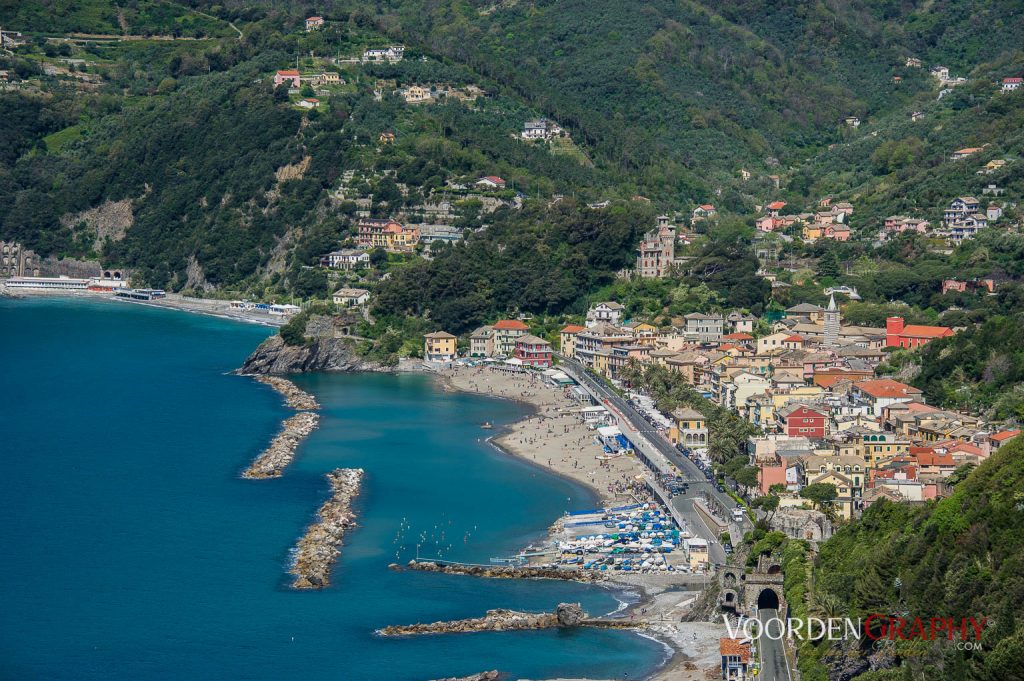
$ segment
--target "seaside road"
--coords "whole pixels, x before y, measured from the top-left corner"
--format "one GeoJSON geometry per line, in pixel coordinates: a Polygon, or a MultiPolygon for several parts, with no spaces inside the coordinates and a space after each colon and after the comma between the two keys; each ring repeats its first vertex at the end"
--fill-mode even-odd
{"type": "MultiPolygon", "coordinates": [[[[758,641],[758,646],[762,664],[760,673],[758,677],[759,681],[791,681],[791,678],[780,632],[775,629],[780,625],[776,620],[771,626],[771,633],[776,639],[769,638],[764,632],[758,641]]],[[[761,622],[763,628],[769,626],[765,623],[779,616],[776,609],[759,609],[758,618],[761,622]]]]}
{"type": "Polygon", "coordinates": [[[681,454],[668,442],[656,433],[644,417],[606,385],[590,376],[578,362],[563,358],[561,367],[602,404],[611,407],[621,417],[620,426],[626,426],[625,432],[636,445],[647,454],[653,449],[676,466],[690,483],[690,491],[673,499],[673,504],[683,515],[692,533],[707,540],[709,544],[709,556],[712,564],[726,564],[726,555],[716,532],[710,529],[693,506],[693,499],[706,492],[716,498],[724,497],[725,508],[730,508],[735,504],[729,496],[720,493],[708,482],[695,464],[681,454]]]}

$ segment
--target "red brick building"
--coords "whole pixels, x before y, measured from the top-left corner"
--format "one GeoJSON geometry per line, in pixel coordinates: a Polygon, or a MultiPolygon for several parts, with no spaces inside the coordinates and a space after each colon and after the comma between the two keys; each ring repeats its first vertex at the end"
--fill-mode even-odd
{"type": "Polygon", "coordinates": [[[786,407],[779,414],[779,419],[781,423],[783,432],[787,435],[793,437],[806,437],[812,439],[825,439],[829,417],[828,411],[824,409],[815,409],[802,404],[797,404],[786,407]]]}

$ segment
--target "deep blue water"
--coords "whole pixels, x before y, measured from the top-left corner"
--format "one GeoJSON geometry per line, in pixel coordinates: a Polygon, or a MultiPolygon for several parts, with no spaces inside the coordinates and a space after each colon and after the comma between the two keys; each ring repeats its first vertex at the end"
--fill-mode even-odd
{"type": "Polygon", "coordinates": [[[581,601],[592,614],[616,608],[614,594],[601,588],[561,583],[500,581],[388,571],[388,562],[411,557],[421,536],[421,554],[475,561],[512,553],[565,511],[593,505],[587,490],[497,452],[481,440],[480,422],[508,423],[523,413],[514,403],[444,392],[426,376],[310,375],[297,380],[323,403],[321,427],[304,444],[283,479],[243,481],[238,474],[274,435],[288,411],[275,392],[248,379],[227,375],[270,330],[206,317],[111,302],[0,299],[0,652],[0,679],[314,679],[415,681],[494,668],[535,679],[564,675],[635,679],[653,670],[664,654],[661,645],[630,633],[584,630],[381,639],[371,633],[381,625],[474,616],[496,607],[546,611],[561,601],[581,601]],[[331,588],[315,593],[288,589],[287,554],[326,496],[325,472],[339,466],[363,466],[368,476],[358,504],[359,528],[347,537],[331,588]]]}

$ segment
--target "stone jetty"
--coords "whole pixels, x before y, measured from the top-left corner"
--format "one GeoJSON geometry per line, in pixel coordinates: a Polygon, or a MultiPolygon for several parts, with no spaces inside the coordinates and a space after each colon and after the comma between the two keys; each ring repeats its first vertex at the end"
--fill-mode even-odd
{"type": "Polygon", "coordinates": [[[313,395],[302,390],[290,380],[278,376],[252,375],[253,379],[261,383],[268,385],[284,397],[288,406],[294,409],[306,411],[319,409],[320,405],[313,395]]]}
{"type": "Polygon", "coordinates": [[[560,603],[553,613],[530,613],[504,609],[488,610],[483,617],[458,620],[406,625],[392,625],[376,631],[378,635],[387,637],[432,634],[488,632],[544,629],[553,628],[592,627],[602,628],[631,629],[647,627],[645,622],[632,620],[589,618],[578,603],[560,603]]]}
{"type": "Polygon", "coordinates": [[[332,491],[332,497],[319,508],[317,521],[309,527],[296,547],[294,562],[289,572],[295,576],[292,586],[298,589],[317,589],[329,586],[330,571],[340,554],[339,547],[347,530],[355,525],[355,515],[351,508],[352,501],[358,495],[364,474],[363,469],[336,469],[326,475],[332,491]]]}
{"type": "Polygon", "coordinates": [[[393,563],[388,566],[393,570],[400,570],[404,569],[502,579],[553,579],[584,582],[600,582],[606,579],[600,572],[594,571],[552,567],[496,565],[477,565],[457,563],[410,560],[405,567],[393,563]]]}
{"type": "Polygon", "coordinates": [[[246,479],[260,479],[281,477],[284,469],[293,461],[295,451],[300,443],[317,427],[319,420],[319,415],[311,412],[300,412],[284,421],[280,432],[269,445],[251,464],[241,475],[246,479]]]}

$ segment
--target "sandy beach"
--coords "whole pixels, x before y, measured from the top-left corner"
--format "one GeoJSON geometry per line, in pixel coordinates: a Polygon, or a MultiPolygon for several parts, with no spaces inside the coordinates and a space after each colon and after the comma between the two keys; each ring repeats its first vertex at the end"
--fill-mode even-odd
{"type": "Polygon", "coordinates": [[[649,496],[636,478],[646,470],[635,458],[623,456],[605,461],[596,459],[603,449],[595,440],[595,433],[580,419],[578,411],[582,406],[561,389],[545,384],[536,373],[508,374],[482,367],[457,367],[439,372],[452,389],[517,400],[531,405],[535,411],[532,415],[509,426],[506,431],[490,440],[499,448],[585,485],[595,491],[607,505],[649,496]]]}
{"type": "MultiPolygon", "coordinates": [[[[517,400],[530,405],[534,411],[530,416],[507,427],[506,431],[491,441],[502,450],[530,461],[555,473],[572,479],[593,489],[606,506],[649,497],[638,478],[646,469],[633,457],[624,456],[605,461],[596,458],[603,448],[594,439],[595,433],[579,418],[580,405],[565,390],[547,385],[537,373],[509,374],[482,367],[459,367],[436,372],[452,389],[517,400]]],[[[651,677],[649,681],[700,681],[717,677],[720,663],[719,638],[725,635],[724,625],[719,623],[681,621],[699,592],[682,590],[665,575],[634,575],[610,580],[620,587],[641,592],[641,600],[626,611],[625,616],[648,621],[647,633],[668,645],[673,653],[667,663],[651,677]]]]}

